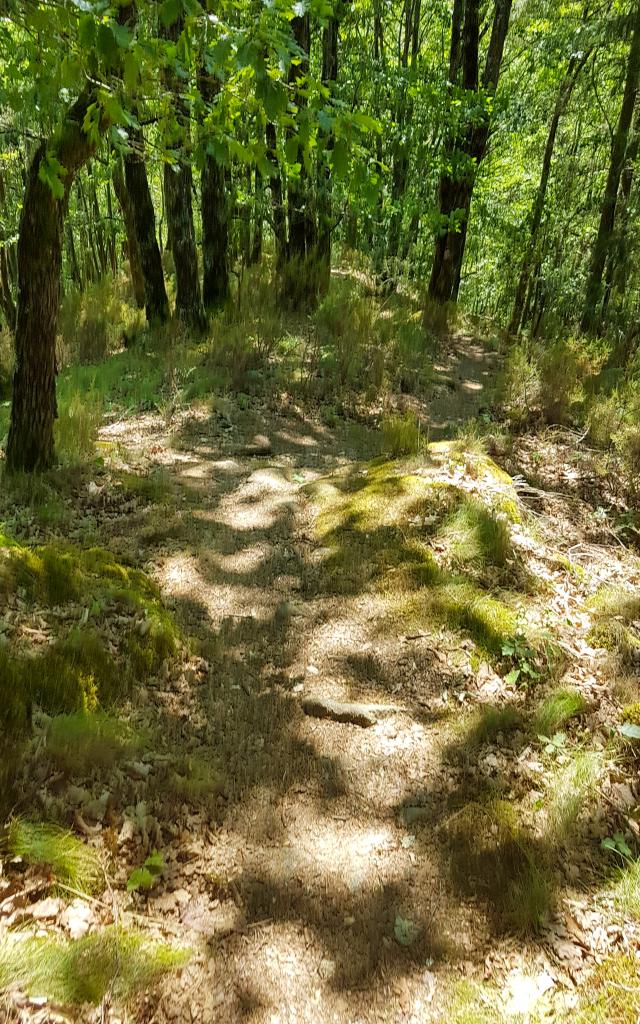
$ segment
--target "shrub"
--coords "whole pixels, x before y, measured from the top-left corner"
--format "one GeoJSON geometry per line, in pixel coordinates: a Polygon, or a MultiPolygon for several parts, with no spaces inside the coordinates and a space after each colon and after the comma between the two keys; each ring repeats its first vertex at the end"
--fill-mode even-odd
{"type": "Polygon", "coordinates": [[[384,377],[384,356],[380,342],[381,329],[377,304],[373,298],[364,294],[348,281],[334,283],[316,311],[314,319],[318,338],[319,356],[318,372],[335,387],[373,390],[378,391],[382,385],[384,377]]]}
{"type": "Polygon", "coordinates": [[[542,412],[546,421],[550,423],[563,423],[568,421],[573,408],[585,398],[584,384],[587,379],[596,375],[601,368],[604,356],[596,351],[583,339],[570,338],[544,345],[537,351],[537,358],[540,371],[541,392],[540,396],[542,412]]]}

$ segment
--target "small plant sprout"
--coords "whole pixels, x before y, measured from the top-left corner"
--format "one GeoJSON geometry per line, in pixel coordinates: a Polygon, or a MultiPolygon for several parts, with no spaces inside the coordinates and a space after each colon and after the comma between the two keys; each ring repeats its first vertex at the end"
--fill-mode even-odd
{"type": "Polygon", "coordinates": [[[143,865],[135,869],[131,874],[127,882],[127,892],[137,892],[141,890],[149,890],[154,887],[161,875],[165,867],[165,860],[163,855],[155,849],[146,859],[143,865]]]}
{"type": "Polygon", "coordinates": [[[612,836],[608,836],[602,839],[601,844],[601,849],[611,852],[622,861],[623,864],[631,861],[633,856],[632,852],[626,841],[624,834],[620,832],[616,832],[612,836]]]}
{"type": "Polygon", "coordinates": [[[533,684],[541,677],[536,665],[536,654],[526,638],[522,633],[518,633],[502,645],[502,656],[510,659],[514,666],[505,677],[505,682],[509,685],[519,685],[525,687],[533,684]]]}

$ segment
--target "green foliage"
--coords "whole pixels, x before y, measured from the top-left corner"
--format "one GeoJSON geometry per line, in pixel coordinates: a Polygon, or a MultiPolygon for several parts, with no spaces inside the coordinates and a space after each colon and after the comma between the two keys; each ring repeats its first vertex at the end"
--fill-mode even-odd
{"type": "Polygon", "coordinates": [[[88,1004],[98,1005],[108,993],[118,1001],[127,1000],[137,993],[146,991],[166,973],[184,965],[190,957],[187,951],[154,942],[139,933],[128,931],[117,926],[110,926],[73,941],[65,941],[58,938],[6,937],[0,947],[0,987],[18,985],[32,995],[43,996],[64,1006],[88,1004]]]}
{"type": "Polygon", "coordinates": [[[50,824],[31,822],[21,818],[14,818],[10,822],[2,844],[10,857],[20,857],[26,864],[46,866],[56,880],[81,892],[88,893],[95,891],[105,880],[98,852],[66,830],[50,824]]]}
{"type": "Polygon", "coordinates": [[[157,882],[161,876],[166,865],[163,855],[155,849],[145,860],[143,865],[132,872],[129,877],[127,883],[127,892],[137,892],[141,890],[150,890],[157,882]]]}

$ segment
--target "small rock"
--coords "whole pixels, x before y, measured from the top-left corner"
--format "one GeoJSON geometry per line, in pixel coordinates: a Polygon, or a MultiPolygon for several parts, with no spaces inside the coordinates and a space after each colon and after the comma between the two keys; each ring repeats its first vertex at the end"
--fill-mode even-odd
{"type": "Polygon", "coordinates": [[[33,904],[29,911],[32,917],[37,920],[45,920],[57,917],[63,905],[62,900],[58,898],[48,897],[33,904]]]}
{"type": "Polygon", "coordinates": [[[335,961],[328,959],[322,959],[318,968],[318,975],[324,980],[329,980],[335,975],[336,969],[336,965],[335,961]]]}

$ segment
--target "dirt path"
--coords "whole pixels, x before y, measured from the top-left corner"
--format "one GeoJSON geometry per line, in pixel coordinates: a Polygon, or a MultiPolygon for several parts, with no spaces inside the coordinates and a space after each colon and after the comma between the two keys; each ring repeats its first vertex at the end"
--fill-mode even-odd
{"type": "MultiPolygon", "coordinates": [[[[104,524],[108,546],[149,564],[200,659],[199,667],[144,694],[159,729],[193,756],[213,757],[225,781],[213,821],[182,806],[160,826],[169,876],[160,896],[149,896],[146,912],[163,921],[199,953],[176,986],[172,980],[148,1020],[287,1022],[418,1022],[445,1012],[462,980],[529,971],[562,987],[565,975],[543,944],[506,938],[456,876],[439,833],[444,811],[472,800],[479,776],[496,776],[496,756],[481,768],[450,756],[457,737],[442,722],[470,686],[466,643],[452,649],[448,634],[424,642],[390,629],[379,599],[371,594],[326,595],[315,586],[316,567],[324,553],[313,531],[307,484],[376,451],[376,438],[362,429],[330,433],[294,411],[218,409],[214,414],[191,412],[169,428],[155,417],[115,424],[103,431],[103,440],[125,446],[130,465],[163,467],[156,503],[123,524],[118,517],[104,524]],[[370,729],[304,714],[304,702],[312,697],[374,705],[376,722],[370,729]],[[244,455],[243,448],[257,432],[269,436],[269,453],[261,457],[244,455]]],[[[476,377],[467,363],[468,352],[459,361],[464,387],[486,373],[486,361],[472,354],[476,377]]],[[[473,686],[498,685],[484,666],[473,686]]]]}

